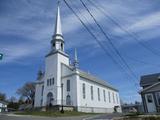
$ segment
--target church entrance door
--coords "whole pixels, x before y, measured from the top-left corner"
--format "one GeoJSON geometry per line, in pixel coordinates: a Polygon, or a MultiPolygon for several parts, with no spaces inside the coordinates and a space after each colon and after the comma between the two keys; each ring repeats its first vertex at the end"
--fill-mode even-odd
{"type": "Polygon", "coordinates": [[[47,95],[47,105],[51,107],[53,104],[54,98],[53,97],[53,93],[49,92],[47,95]]]}
{"type": "Polygon", "coordinates": [[[70,95],[67,95],[66,100],[66,105],[71,105],[71,99],[70,95]]]}

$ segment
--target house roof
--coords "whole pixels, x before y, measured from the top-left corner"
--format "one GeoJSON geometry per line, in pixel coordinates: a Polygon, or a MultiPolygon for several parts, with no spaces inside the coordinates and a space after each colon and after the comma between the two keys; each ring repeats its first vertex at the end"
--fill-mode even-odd
{"type": "Polygon", "coordinates": [[[160,84],[160,82],[158,82],[154,84],[143,89],[138,93],[142,93],[156,86],[160,84]]]}
{"type": "Polygon", "coordinates": [[[0,99],[0,103],[7,105],[8,105],[8,103],[4,101],[1,101],[0,99]]]}
{"type": "Polygon", "coordinates": [[[152,85],[160,81],[160,73],[156,73],[156,74],[145,75],[141,77],[140,84],[141,87],[149,85],[152,85]]]}

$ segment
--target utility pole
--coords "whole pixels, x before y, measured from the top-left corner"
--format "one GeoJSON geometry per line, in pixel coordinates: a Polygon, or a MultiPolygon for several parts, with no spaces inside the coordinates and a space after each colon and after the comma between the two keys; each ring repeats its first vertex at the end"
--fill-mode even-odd
{"type": "Polygon", "coordinates": [[[62,97],[61,101],[62,99],[61,104],[61,111],[59,112],[64,113],[63,104],[63,83],[61,83],[61,92],[62,96],[60,97],[62,97]]]}

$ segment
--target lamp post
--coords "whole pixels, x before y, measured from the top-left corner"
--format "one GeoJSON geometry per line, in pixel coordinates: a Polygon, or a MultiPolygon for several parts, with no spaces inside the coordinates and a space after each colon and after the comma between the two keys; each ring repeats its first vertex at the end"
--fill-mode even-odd
{"type": "Polygon", "coordinates": [[[62,97],[61,101],[62,99],[61,104],[61,111],[59,112],[64,113],[63,104],[63,83],[61,83],[61,92],[62,96],[60,97],[62,97]]]}

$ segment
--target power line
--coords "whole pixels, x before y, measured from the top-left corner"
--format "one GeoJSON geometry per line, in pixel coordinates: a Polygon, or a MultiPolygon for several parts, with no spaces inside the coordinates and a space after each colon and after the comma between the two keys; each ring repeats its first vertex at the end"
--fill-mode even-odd
{"type": "MultiPolygon", "coordinates": [[[[90,30],[81,19],[77,14],[67,2],[66,0],[63,0],[69,9],[71,10],[81,23],[86,29],[90,34],[96,41],[102,49],[103,49],[107,56],[109,56],[116,65],[123,70],[125,69],[120,65],[119,64],[112,56],[112,54],[111,56],[103,45],[102,43],[101,45],[101,43],[97,38],[90,30]]],[[[135,81],[135,86],[137,84],[135,81]]]]}
{"type": "MultiPolygon", "coordinates": [[[[80,16],[81,16],[85,19],[87,23],[91,28],[93,31],[94,29],[94,28],[88,21],[86,17],[82,14],[81,13],[79,9],[77,8],[79,7],[74,4],[76,6],[74,8],[79,12],[80,16]]],[[[115,58],[111,55],[113,54],[109,54],[113,57],[111,58],[115,58]]],[[[72,3],[71,0],[70,3],[72,3]]],[[[119,64],[121,63],[119,62],[118,62],[119,64]]],[[[89,27],[88,26],[88,28],[89,28],[89,27]]],[[[94,32],[93,33],[94,35],[94,32]]],[[[97,33],[97,32],[96,31],[96,33],[97,33]]],[[[99,37],[99,34],[98,35],[99,37]]],[[[101,42],[101,41],[100,40],[100,42],[101,42]]],[[[124,67],[124,66],[123,65],[123,67],[124,67]]]]}
{"type": "Polygon", "coordinates": [[[81,19],[77,14],[70,6],[67,2],[68,1],[64,0],[65,3],[70,10],[71,10],[81,23],[86,29],[90,34],[96,41],[105,52],[114,62],[115,63],[119,66],[120,66],[116,60],[110,55],[106,49],[97,38],[90,30],[81,19]]]}
{"type": "Polygon", "coordinates": [[[111,40],[105,32],[101,26],[95,18],[88,8],[82,0],[80,0],[82,4],[88,12],[93,19],[96,24],[104,35],[105,37],[108,41],[119,57],[123,62],[133,77],[137,79],[137,77],[134,72],[133,72],[131,68],[121,54],[116,47],[112,42],[111,40]]]}
{"type": "Polygon", "coordinates": [[[138,39],[136,34],[132,32],[132,33],[125,29],[115,20],[110,16],[106,14],[106,10],[105,12],[100,8],[93,2],[90,0],[87,1],[89,2],[96,8],[101,12],[108,18],[117,26],[123,31],[133,38],[136,42],[144,48],[149,51],[153,54],[160,57],[160,53],[156,52],[155,49],[151,48],[145,44],[140,40],[138,39]]]}
{"type": "Polygon", "coordinates": [[[141,60],[138,59],[134,57],[131,57],[127,55],[125,55],[126,57],[132,61],[140,63],[147,65],[152,65],[150,66],[158,67],[159,69],[160,65],[160,64],[156,64],[148,62],[141,60]]]}

